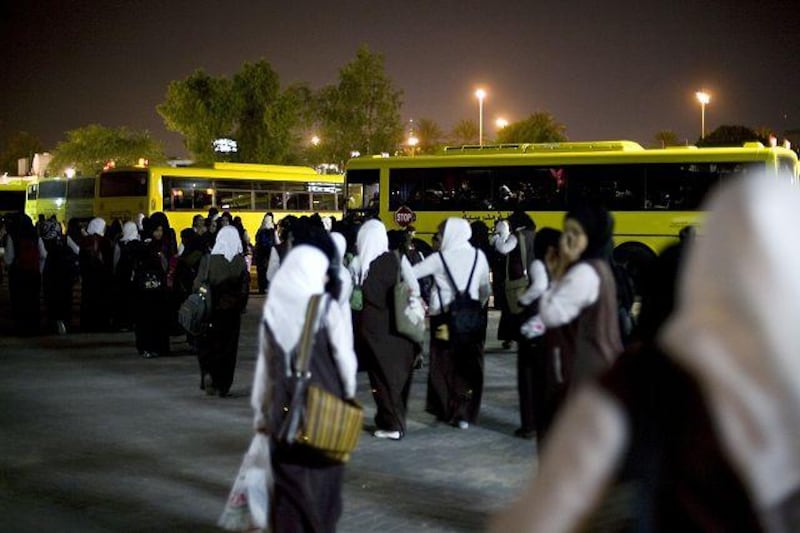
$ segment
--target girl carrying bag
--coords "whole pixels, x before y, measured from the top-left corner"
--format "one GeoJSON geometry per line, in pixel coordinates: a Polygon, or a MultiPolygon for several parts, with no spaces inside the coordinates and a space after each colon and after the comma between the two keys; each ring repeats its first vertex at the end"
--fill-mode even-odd
{"type": "Polygon", "coordinates": [[[421,345],[424,341],[426,329],[425,322],[425,311],[422,305],[420,297],[412,293],[411,289],[402,277],[402,258],[398,258],[397,269],[398,267],[397,280],[393,290],[393,298],[395,321],[395,325],[398,333],[406,337],[416,343],[421,345]]]}
{"type": "Polygon", "coordinates": [[[319,321],[321,295],[313,295],[309,301],[304,325],[300,339],[291,359],[291,374],[288,378],[289,405],[284,405],[286,415],[275,437],[277,442],[311,448],[333,461],[345,463],[349,460],[351,452],[356,448],[362,430],[363,408],[354,400],[345,400],[315,384],[310,383],[311,374],[309,368],[311,355],[319,321]]]}
{"type": "Polygon", "coordinates": [[[209,319],[211,314],[211,300],[210,285],[208,281],[210,257],[206,257],[202,277],[203,280],[198,289],[188,296],[181,305],[178,312],[178,321],[187,333],[197,336],[202,334],[209,319]]]}
{"type": "Polygon", "coordinates": [[[519,304],[518,299],[527,289],[529,282],[527,272],[527,262],[525,240],[521,234],[517,233],[518,244],[520,251],[523,270],[523,276],[514,280],[509,279],[509,265],[511,253],[506,255],[505,268],[506,279],[504,288],[507,304],[510,312],[515,315],[522,313],[524,307],[519,304]]]}

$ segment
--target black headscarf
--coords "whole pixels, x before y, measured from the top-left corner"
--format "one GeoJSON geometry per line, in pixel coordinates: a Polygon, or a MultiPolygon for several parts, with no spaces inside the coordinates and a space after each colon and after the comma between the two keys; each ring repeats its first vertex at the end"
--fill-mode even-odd
{"type": "Polygon", "coordinates": [[[587,247],[579,258],[583,260],[598,258],[610,259],[613,248],[612,238],[613,232],[613,219],[607,210],[598,206],[587,206],[589,205],[575,208],[567,212],[565,219],[572,219],[579,223],[587,236],[588,242],[587,247]]]}

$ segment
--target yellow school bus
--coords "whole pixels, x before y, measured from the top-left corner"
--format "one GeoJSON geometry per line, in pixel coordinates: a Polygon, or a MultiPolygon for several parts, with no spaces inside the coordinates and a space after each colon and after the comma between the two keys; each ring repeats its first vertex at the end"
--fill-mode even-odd
{"type": "Polygon", "coordinates": [[[599,204],[612,211],[615,221],[615,258],[627,264],[649,261],[655,254],[676,240],[681,229],[699,222],[701,204],[709,189],[721,181],[744,174],[759,173],[798,182],[798,157],[791,150],[780,147],[765,147],[760,143],[746,143],[742,147],[700,148],[691,146],[660,149],[645,149],[631,141],[602,141],[508,145],[447,147],[442,155],[407,157],[361,157],[349,160],[346,171],[347,210],[358,215],[378,215],[390,229],[413,223],[419,237],[428,240],[436,231],[437,225],[447,217],[462,217],[471,221],[482,220],[491,228],[496,220],[507,217],[513,209],[520,208],[529,213],[539,227],[561,228],[565,211],[582,203],[599,204]]]}
{"type": "Polygon", "coordinates": [[[344,179],[343,175],[318,174],[312,167],[231,163],[215,163],[213,167],[140,167],[111,169],[101,172],[97,189],[96,214],[109,222],[115,219],[132,220],[140,213],[147,215],[163,210],[176,232],[190,226],[195,214],[206,215],[210,207],[240,216],[245,227],[253,237],[267,211],[272,211],[277,221],[288,214],[299,216],[315,213],[341,218],[343,210],[342,191],[344,179]]]}
{"type": "Polygon", "coordinates": [[[40,179],[28,186],[26,204],[26,213],[35,220],[40,214],[48,218],[54,215],[59,222],[65,225],[72,218],[88,219],[93,216],[96,181],[96,177],[49,177],[40,179]]]}
{"type": "Polygon", "coordinates": [[[19,178],[0,178],[0,215],[5,214],[20,213],[25,210],[26,198],[26,192],[29,181],[19,178]]]}

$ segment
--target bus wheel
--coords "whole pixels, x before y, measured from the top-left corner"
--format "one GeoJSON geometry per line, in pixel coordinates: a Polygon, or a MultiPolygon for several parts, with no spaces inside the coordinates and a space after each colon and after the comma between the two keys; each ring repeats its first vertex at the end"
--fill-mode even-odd
{"type": "Polygon", "coordinates": [[[633,281],[635,290],[637,296],[641,296],[643,287],[644,275],[657,256],[648,246],[638,242],[626,242],[615,248],[613,255],[614,261],[625,268],[633,281]]]}

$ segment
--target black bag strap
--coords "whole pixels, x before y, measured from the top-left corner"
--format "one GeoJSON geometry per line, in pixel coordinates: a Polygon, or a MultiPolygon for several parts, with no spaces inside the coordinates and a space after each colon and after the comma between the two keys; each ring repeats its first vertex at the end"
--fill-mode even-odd
{"type": "Polygon", "coordinates": [[[440,259],[444,267],[446,275],[456,294],[468,292],[471,285],[471,281],[476,267],[478,256],[478,250],[476,247],[475,251],[475,255],[473,263],[466,286],[465,286],[464,290],[459,290],[451,273],[445,261],[442,252],[438,252],[440,256],[440,259]]]}

